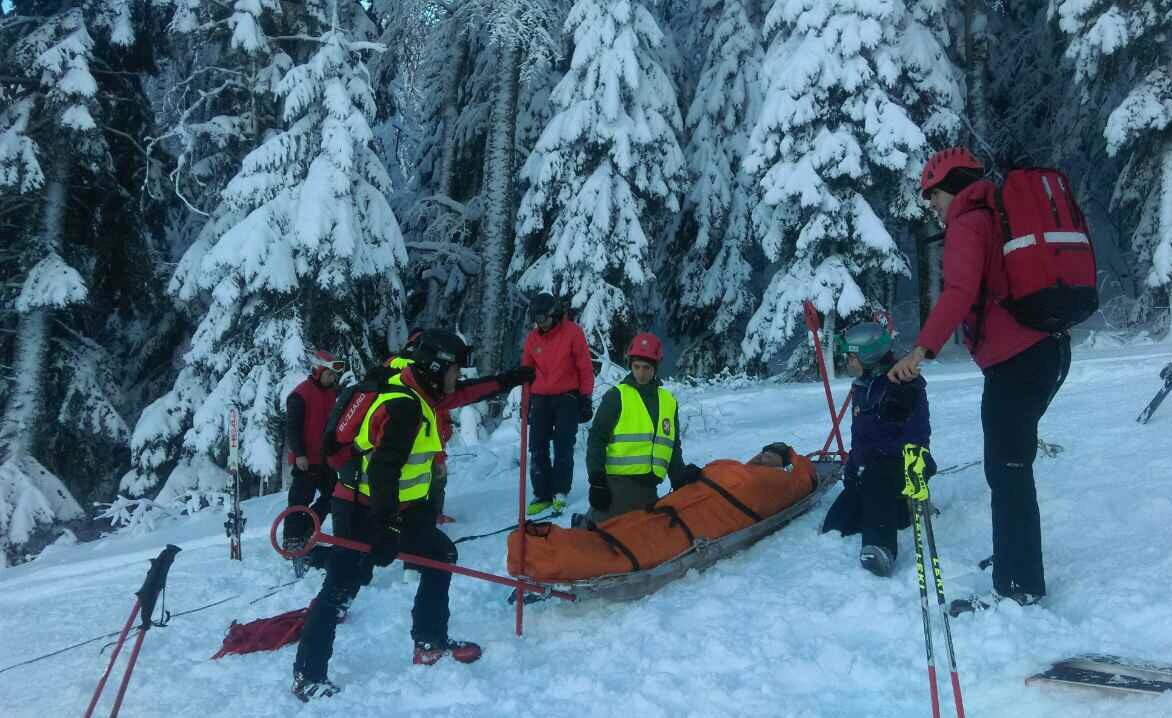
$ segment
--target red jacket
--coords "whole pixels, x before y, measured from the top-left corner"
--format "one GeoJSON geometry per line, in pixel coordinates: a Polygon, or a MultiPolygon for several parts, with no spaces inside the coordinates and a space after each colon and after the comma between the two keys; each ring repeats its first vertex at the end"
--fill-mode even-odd
{"type": "Polygon", "coordinates": [[[531,330],[525,339],[521,364],[535,368],[536,378],[531,387],[531,393],[541,395],[556,395],[575,391],[584,396],[591,396],[594,386],[594,377],[589,350],[582,329],[570,320],[562,318],[549,331],[543,333],[538,329],[531,330]]]}
{"type": "Polygon", "coordinates": [[[322,437],[325,425],[332,410],[336,399],[335,387],[325,388],[312,378],[307,378],[296,387],[286,399],[288,428],[286,434],[290,448],[288,460],[293,465],[297,456],[306,456],[310,465],[324,464],[322,453],[322,437]]]}
{"type": "Polygon", "coordinates": [[[927,350],[929,358],[938,353],[959,325],[964,325],[964,340],[978,366],[984,369],[1007,360],[1047,337],[1047,333],[1028,328],[1018,323],[999,301],[1008,294],[1008,282],[1003,263],[1001,230],[996,221],[993,209],[995,187],[990,181],[981,180],[965,188],[953,199],[946,214],[943,259],[944,287],[915,343],[927,350]],[[974,347],[974,335],[980,340],[974,347]]]}

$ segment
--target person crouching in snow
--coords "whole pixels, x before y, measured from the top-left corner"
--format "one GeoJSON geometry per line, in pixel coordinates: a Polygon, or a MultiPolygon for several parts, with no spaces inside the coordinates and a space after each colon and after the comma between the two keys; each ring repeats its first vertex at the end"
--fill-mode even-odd
{"type": "MultiPolygon", "coordinates": [[[[911,525],[907,498],[902,492],[905,485],[903,448],[907,443],[928,448],[930,437],[929,411],[925,381],[919,376],[915,381],[901,384],[887,379],[887,372],[896,360],[891,350],[892,338],[884,327],[872,321],[852,326],[836,339],[836,349],[845,356],[848,373],[855,377],[851,390],[852,405],[851,446],[844,472],[844,489],[829,510],[823,522],[822,533],[837,529],[845,536],[861,533],[860,561],[863,567],[879,577],[891,576],[898,552],[897,530],[911,525]]],[[[925,476],[935,474],[935,464],[927,453],[925,476]]]]}

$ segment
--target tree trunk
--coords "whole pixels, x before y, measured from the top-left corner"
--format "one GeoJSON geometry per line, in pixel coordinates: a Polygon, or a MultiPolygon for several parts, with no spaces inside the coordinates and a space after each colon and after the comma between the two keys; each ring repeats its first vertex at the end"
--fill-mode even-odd
{"type": "Polygon", "coordinates": [[[967,116],[970,122],[970,143],[980,146],[989,147],[987,96],[985,74],[988,55],[988,13],[984,0],[970,0],[966,4],[963,43],[964,67],[967,95],[967,116]]]}
{"type": "MultiPolygon", "coordinates": [[[[14,383],[0,428],[0,461],[29,452],[34,444],[43,395],[45,358],[50,332],[50,308],[38,307],[23,315],[20,320],[16,342],[14,365],[14,383]]],[[[62,159],[58,159],[53,166],[46,191],[43,208],[40,257],[60,250],[67,202],[68,164],[62,159]]]]}
{"type": "Polygon", "coordinates": [[[514,205],[515,139],[519,78],[518,50],[513,43],[500,47],[497,84],[495,90],[484,172],[487,200],[484,220],[480,338],[480,369],[485,375],[495,373],[500,369],[502,346],[502,317],[507,307],[505,280],[507,262],[513,251],[514,235],[514,205]]]}
{"type": "Polygon", "coordinates": [[[455,130],[459,114],[459,91],[464,68],[469,50],[467,35],[460,31],[459,23],[450,21],[454,44],[451,56],[444,79],[444,88],[443,151],[439,176],[438,193],[451,198],[454,191],[457,141],[455,130]]]}

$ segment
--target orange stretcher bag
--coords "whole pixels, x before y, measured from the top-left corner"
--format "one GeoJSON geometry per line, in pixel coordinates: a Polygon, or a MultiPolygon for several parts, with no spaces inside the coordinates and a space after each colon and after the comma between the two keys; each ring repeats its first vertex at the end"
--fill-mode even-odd
{"type": "Polygon", "coordinates": [[[692,545],[693,540],[716,539],[749,526],[796,503],[814,490],[816,479],[814,466],[807,458],[793,452],[791,469],[719,459],[704,467],[701,479],[661,498],[654,506],[616,516],[592,529],[567,529],[549,523],[529,524],[526,528],[524,566],[520,559],[521,533],[515,529],[508,538],[508,570],[511,575],[553,582],[578,580],[647,569],[678,556],[692,545]]]}

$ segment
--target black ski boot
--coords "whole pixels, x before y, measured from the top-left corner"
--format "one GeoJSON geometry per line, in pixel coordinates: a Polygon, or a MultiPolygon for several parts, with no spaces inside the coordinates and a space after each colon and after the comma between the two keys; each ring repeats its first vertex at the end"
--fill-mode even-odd
{"type": "Polygon", "coordinates": [[[881,577],[889,577],[893,571],[895,561],[890,551],[883,546],[867,545],[862,548],[860,554],[860,562],[863,567],[875,575],[881,577]]]}
{"type": "Polygon", "coordinates": [[[482,653],[481,647],[475,643],[445,639],[440,642],[427,642],[415,641],[413,663],[417,665],[433,665],[445,656],[450,656],[457,661],[463,663],[472,663],[479,659],[482,653]]]}
{"type": "Polygon", "coordinates": [[[294,696],[306,704],[312,700],[331,697],[342,689],[327,678],[316,681],[310,680],[301,673],[295,671],[293,683],[291,690],[294,696]]]}
{"type": "Polygon", "coordinates": [[[1021,592],[1003,595],[995,590],[985,595],[975,594],[967,598],[953,600],[949,607],[949,614],[953,617],[957,617],[963,614],[983,611],[994,607],[1002,601],[1007,600],[1013,601],[1020,606],[1025,607],[1038,604],[1042,596],[1021,592]]]}

